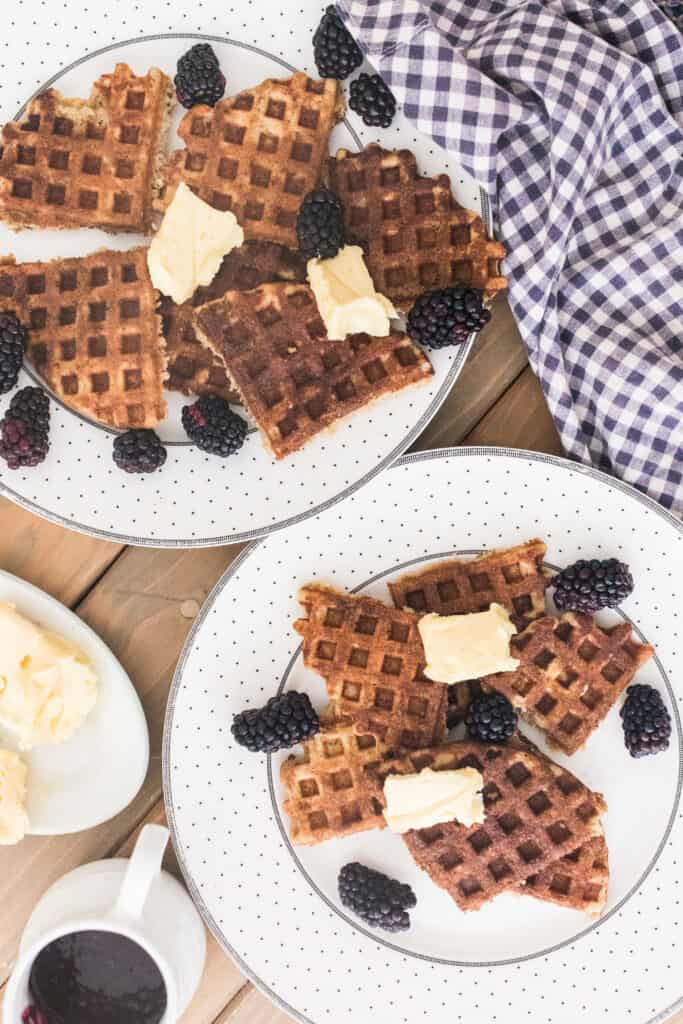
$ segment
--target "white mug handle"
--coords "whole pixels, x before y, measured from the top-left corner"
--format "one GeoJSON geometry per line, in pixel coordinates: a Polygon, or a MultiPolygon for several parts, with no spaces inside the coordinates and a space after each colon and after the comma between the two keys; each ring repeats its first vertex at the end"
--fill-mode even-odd
{"type": "Polygon", "coordinates": [[[118,897],[113,910],[117,916],[136,919],[141,918],[150,888],[154,880],[160,873],[163,855],[168,843],[169,831],[165,826],[149,824],[142,829],[128,864],[118,897]]]}

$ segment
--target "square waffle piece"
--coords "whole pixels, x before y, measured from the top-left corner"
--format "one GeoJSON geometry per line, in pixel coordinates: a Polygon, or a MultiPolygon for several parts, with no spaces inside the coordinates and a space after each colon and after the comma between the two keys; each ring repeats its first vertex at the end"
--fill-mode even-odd
{"type": "Polygon", "coordinates": [[[599,917],[603,910],[607,899],[609,878],[609,866],[608,849],[601,825],[599,834],[590,838],[574,851],[553,862],[541,871],[528,877],[517,889],[520,894],[533,896],[546,902],[552,902],[564,907],[581,911],[592,917],[599,917]]]}
{"type": "Polygon", "coordinates": [[[329,696],[334,700],[341,714],[349,716],[357,731],[371,733],[378,737],[387,749],[397,750],[431,745],[442,740],[446,730],[447,687],[442,684],[429,681],[423,674],[425,660],[415,615],[394,609],[370,597],[346,594],[323,585],[311,584],[300,589],[299,600],[308,616],[296,621],[294,628],[303,638],[303,658],[305,666],[325,679],[329,696]]]}
{"type": "Polygon", "coordinates": [[[419,176],[414,155],[407,150],[389,151],[371,143],[357,155],[342,149],[326,163],[326,179],[343,202],[348,239],[363,245],[368,267],[377,290],[390,298],[397,308],[407,312],[421,293],[431,289],[462,285],[482,290],[487,302],[508,285],[499,265],[506,254],[504,245],[488,238],[481,216],[460,206],[453,197],[450,180],[446,174],[433,178],[419,176]]]}
{"type": "Polygon", "coordinates": [[[383,748],[376,736],[357,734],[348,717],[329,717],[323,721],[320,732],[302,744],[304,752],[302,758],[291,755],[283,762],[280,773],[281,781],[288,794],[283,806],[290,819],[290,835],[294,845],[312,845],[330,839],[385,826],[382,805],[369,784],[363,769],[382,760],[383,748]]]}
{"type": "Polygon", "coordinates": [[[110,231],[134,231],[148,233],[151,229],[153,197],[159,186],[170,111],[174,103],[173,82],[157,68],[151,68],[145,76],[136,76],[126,64],[118,64],[113,73],[101,76],[94,84],[89,100],[66,98],[52,88],[31,101],[21,122],[10,122],[3,128],[0,161],[0,217],[13,227],[62,228],[95,227],[110,231]]]}
{"type": "Polygon", "coordinates": [[[247,292],[228,292],[222,299],[199,308],[195,315],[196,331],[201,340],[223,358],[229,375],[275,456],[280,459],[303,447],[309,440],[345,416],[376,399],[433,376],[433,370],[426,356],[405,334],[394,332],[383,338],[372,338],[365,334],[350,335],[343,341],[329,341],[311,289],[304,284],[269,283],[247,292]]]}
{"type": "Polygon", "coordinates": [[[605,809],[603,798],[593,792],[570,773],[541,755],[507,746],[495,746],[463,741],[405,754],[398,758],[387,757],[378,765],[369,766],[367,774],[374,784],[378,799],[384,804],[383,784],[387,775],[419,772],[426,766],[438,771],[471,766],[482,772],[485,822],[467,827],[454,821],[404,833],[403,839],[417,865],[429,875],[435,883],[449,893],[462,910],[476,910],[505,889],[514,889],[532,874],[539,874],[561,857],[601,834],[599,816],[605,809]]]}
{"type": "Polygon", "coordinates": [[[213,108],[198,105],[185,115],[177,131],[186,146],[171,155],[164,171],[165,186],[159,205],[162,210],[169,203],[179,182],[183,181],[205,201],[217,209],[233,211],[248,239],[269,240],[297,250],[296,221],[299,208],[306,193],[314,189],[320,177],[332,127],[342,117],[343,105],[339,84],[334,80],[313,80],[300,71],[285,80],[266,80],[256,87],[220,101],[213,108]]]}
{"type": "Polygon", "coordinates": [[[166,369],[166,359],[157,306],[158,296],[148,275],[146,247],[123,252],[103,250],[82,258],[60,259],[42,263],[15,263],[11,258],[0,261],[0,310],[13,312],[29,327],[28,360],[58,398],[75,411],[113,428],[153,427],[164,418],[166,410],[163,392],[166,369]]]}
{"type": "Polygon", "coordinates": [[[281,280],[304,282],[306,274],[306,263],[299,255],[276,244],[267,242],[247,242],[226,256],[213,282],[207,287],[199,287],[191,299],[178,306],[168,296],[162,296],[160,308],[168,358],[168,390],[181,392],[186,395],[216,394],[230,401],[240,400],[229,380],[223,358],[198,340],[194,326],[194,312],[196,308],[221,297],[229,290],[249,290],[263,283],[281,280]]]}
{"type": "Polygon", "coordinates": [[[550,580],[542,566],[547,547],[541,540],[535,539],[512,548],[492,551],[472,560],[446,560],[432,564],[416,572],[404,575],[388,586],[396,606],[408,608],[419,613],[433,613],[448,615],[486,611],[494,601],[507,609],[516,626],[521,629],[530,621],[545,615],[545,590],[550,580]]]}
{"type": "Polygon", "coordinates": [[[510,654],[521,662],[517,670],[488,676],[481,680],[484,686],[504,693],[529,721],[545,733],[548,743],[570,755],[576,752],[600,723],[638,670],[655,652],[649,644],[640,644],[633,638],[631,625],[624,623],[604,630],[589,615],[567,612],[557,618],[549,616],[536,620],[510,639],[510,654]]]}

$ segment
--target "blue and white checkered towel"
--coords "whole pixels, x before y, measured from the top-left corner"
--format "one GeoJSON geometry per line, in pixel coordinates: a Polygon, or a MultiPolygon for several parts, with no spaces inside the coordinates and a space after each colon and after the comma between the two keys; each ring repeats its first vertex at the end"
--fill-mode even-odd
{"type": "Polygon", "coordinates": [[[372,64],[376,66],[414,124],[450,152],[491,193],[500,237],[507,246],[511,306],[568,454],[628,480],[677,513],[683,515],[683,34],[652,0],[340,0],[339,11],[372,64]]]}

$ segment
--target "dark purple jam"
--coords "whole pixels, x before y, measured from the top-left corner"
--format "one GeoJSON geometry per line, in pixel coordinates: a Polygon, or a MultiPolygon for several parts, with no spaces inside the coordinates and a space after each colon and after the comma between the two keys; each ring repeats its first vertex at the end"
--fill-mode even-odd
{"type": "MultiPolygon", "coordinates": [[[[166,993],[164,981],[154,960],[135,942],[120,934],[103,931],[83,931],[59,937],[40,951],[31,968],[29,987],[34,1006],[26,1013],[35,1015],[36,1024],[159,1024],[166,1009],[166,993]]],[[[33,1024],[33,1017],[29,1014],[25,1019],[33,1024]]]]}

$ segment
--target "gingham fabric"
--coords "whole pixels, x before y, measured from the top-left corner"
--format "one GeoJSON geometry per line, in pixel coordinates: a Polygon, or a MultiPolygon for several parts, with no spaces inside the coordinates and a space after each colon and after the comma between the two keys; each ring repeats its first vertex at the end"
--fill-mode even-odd
{"type": "Polygon", "coordinates": [[[668,0],[668,15],[651,0],[542,0],[340,0],[339,12],[414,124],[450,152],[488,191],[494,203],[497,232],[506,245],[511,306],[568,454],[626,479],[681,516],[683,499],[683,36],[673,21],[683,8],[679,0],[668,0]]]}

